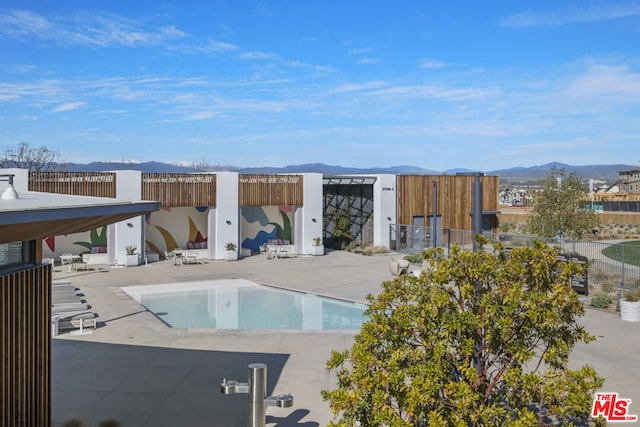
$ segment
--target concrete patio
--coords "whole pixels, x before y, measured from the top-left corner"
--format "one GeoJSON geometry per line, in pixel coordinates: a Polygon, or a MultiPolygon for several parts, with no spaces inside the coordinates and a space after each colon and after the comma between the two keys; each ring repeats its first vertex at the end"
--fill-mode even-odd
{"type": "MultiPolygon", "coordinates": [[[[378,293],[382,282],[392,278],[388,268],[388,259],[402,257],[398,254],[364,256],[335,250],[324,256],[271,259],[255,256],[235,261],[208,261],[200,264],[176,266],[172,261],[162,261],[145,266],[122,268],[102,267],[87,271],[55,271],[54,278],[67,278],[84,293],[86,300],[99,315],[99,327],[90,335],[61,334],[53,340],[53,425],[73,417],[95,426],[103,419],[115,418],[124,426],[246,426],[246,395],[222,395],[218,388],[223,378],[247,381],[247,364],[259,361],[268,365],[268,394],[292,393],[295,400],[292,408],[268,408],[268,426],[325,426],[332,418],[331,411],[320,395],[320,390],[334,388],[335,380],[324,367],[332,349],[342,350],[350,347],[356,331],[257,331],[169,328],[120,289],[125,286],[236,278],[283,286],[313,293],[363,301],[368,293],[378,293]]],[[[574,365],[591,364],[606,380],[604,391],[618,392],[621,398],[632,398],[631,414],[640,414],[640,323],[623,322],[616,315],[588,309],[583,321],[588,330],[598,337],[597,341],[575,350],[571,360],[574,365]]]]}

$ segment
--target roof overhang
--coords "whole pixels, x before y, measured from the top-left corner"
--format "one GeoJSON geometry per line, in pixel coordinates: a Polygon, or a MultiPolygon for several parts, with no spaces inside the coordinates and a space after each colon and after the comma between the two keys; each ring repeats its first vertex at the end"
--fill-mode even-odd
{"type": "Polygon", "coordinates": [[[129,200],[125,201],[116,199],[62,195],[56,194],[29,192],[21,192],[18,199],[6,200],[0,200],[0,243],[30,240],[86,231],[159,210],[159,202],[149,201],[129,200]]]}

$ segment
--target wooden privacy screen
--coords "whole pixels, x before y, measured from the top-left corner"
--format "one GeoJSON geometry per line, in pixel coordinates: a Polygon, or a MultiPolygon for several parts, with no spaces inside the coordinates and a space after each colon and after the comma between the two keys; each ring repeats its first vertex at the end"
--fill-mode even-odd
{"type": "Polygon", "coordinates": [[[159,201],[161,207],[188,207],[199,206],[216,207],[216,174],[184,174],[162,173],[142,173],[142,199],[148,201],[159,201]]]}
{"type": "Polygon", "coordinates": [[[29,172],[29,191],[53,193],[71,195],[116,198],[116,174],[109,172],[53,172],[29,172]]]}
{"type": "MultiPolygon", "coordinates": [[[[439,175],[430,176],[418,175],[401,175],[397,177],[398,223],[412,225],[414,217],[423,216],[426,220],[433,215],[433,201],[434,181],[437,186],[437,215],[441,217],[441,227],[460,230],[471,230],[472,224],[471,214],[473,207],[473,188],[474,176],[439,175]]],[[[499,183],[499,176],[484,176],[480,178],[483,185],[483,211],[496,211],[498,207],[499,183]]]]}
{"type": "Polygon", "coordinates": [[[2,373],[0,377],[1,398],[0,425],[4,427],[35,426],[48,426],[50,422],[51,389],[50,300],[51,266],[45,265],[0,276],[0,300],[1,304],[0,319],[1,342],[0,349],[0,368],[2,373]]]}
{"type": "Polygon", "coordinates": [[[293,206],[303,206],[303,175],[277,175],[241,174],[239,177],[239,206],[274,206],[278,205],[293,206]]]}

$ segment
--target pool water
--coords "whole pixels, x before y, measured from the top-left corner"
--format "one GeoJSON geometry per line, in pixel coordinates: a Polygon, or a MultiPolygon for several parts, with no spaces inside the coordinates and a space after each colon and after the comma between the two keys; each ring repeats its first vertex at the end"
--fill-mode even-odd
{"type": "Polygon", "coordinates": [[[353,330],[360,329],[362,323],[368,320],[365,315],[366,305],[343,300],[324,297],[263,285],[240,279],[143,286],[130,286],[121,288],[128,294],[169,326],[176,328],[260,329],[267,330],[353,330]]]}

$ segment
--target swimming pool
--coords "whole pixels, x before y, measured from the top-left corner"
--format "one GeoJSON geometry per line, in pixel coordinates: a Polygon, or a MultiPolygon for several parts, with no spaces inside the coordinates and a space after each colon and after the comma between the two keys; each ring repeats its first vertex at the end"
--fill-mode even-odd
{"type": "Polygon", "coordinates": [[[362,323],[368,320],[364,314],[367,306],[359,303],[313,295],[270,286],[261,285],[242,279],[224,280],[157,285],[121,287],[125,292],[155,315],[170,327],[179,328],[257,329],[270,330],[351,330],[360,329],[362,323]]]}

